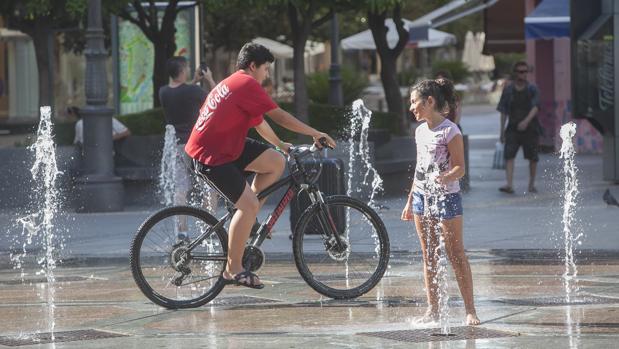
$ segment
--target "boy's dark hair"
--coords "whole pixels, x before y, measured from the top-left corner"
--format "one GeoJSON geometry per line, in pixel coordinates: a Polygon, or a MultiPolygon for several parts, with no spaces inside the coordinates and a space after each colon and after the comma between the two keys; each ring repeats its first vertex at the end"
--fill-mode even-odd
{"type": "Polygon", "coordinates": [[[166,63],[166,67],[169,77],[173,79],[177,78],[182,71],[186,66],[188,64],[187,59],[183,56],[176,56],[169,58],[166,63]]]}
{"type": "Polygon", "coordinates": [[[436,102],[436,110],[442,113],[446,117],[453,121],[455,115],[456,109],[457,98],[453,84],[449,79],[442,79],[430,80],[425,80],[418,83],[412,87],[412,91],[417,91],[418,95],[425,101],[431,95],[436,102]]]}
{"type": "Polygon", "coordinates": [[[236,65],[237,69],[245,69],[249,67],[253,61],[257,67],[267,62],[274,63],[274,57],[272,53],[265,47],[259,44],[254,43],[250,42],[245,44],[241,49],[238,55],[237,61],[236,65]]]}
{"type": "Polygon", "coordinates": [[[523,61],[517,61],[513,66],[513,72],[517,72],[516,71],[520,66],[524,66],[528,68],[529,67],[527,62],[523,61]]]}

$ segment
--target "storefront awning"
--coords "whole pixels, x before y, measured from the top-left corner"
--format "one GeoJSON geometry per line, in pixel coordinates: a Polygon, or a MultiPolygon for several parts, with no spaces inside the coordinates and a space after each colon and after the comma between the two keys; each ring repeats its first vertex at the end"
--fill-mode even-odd
{"type": "Polygon", "coordinates": [[[569,0],[544,0],[524,19],[525,25],[525,39],[550,39],[570,36],[570,21],[569,0]]]}

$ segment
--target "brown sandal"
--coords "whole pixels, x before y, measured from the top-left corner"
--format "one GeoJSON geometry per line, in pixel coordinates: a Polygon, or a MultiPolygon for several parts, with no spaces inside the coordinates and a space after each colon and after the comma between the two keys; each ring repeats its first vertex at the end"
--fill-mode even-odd
{"type": "Polygon", "coordinates": [[[226,285],[231,284],[237,286],[242,286],[255,289],[260,289],[264,288],[264,283],[257,284],[256,281],[260,282],[258,276],[250,271],[246,270],[236,274],[232,279],[228,279],[222,276],[224,280],[226,285]]]}

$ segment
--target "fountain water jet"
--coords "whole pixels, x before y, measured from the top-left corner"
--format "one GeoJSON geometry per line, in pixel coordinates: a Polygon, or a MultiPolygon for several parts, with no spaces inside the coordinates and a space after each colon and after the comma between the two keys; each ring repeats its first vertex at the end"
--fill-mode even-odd
{"type": "Polygon", "coordinates": [[[166,125],[166,129],[164,139],[164,144],[161,161],[158,182],[159,192],[161,196],[161,203],[167,206],[170,206],[174,204],[174,198],[176,190],[176,185],[175,180],[178,169],[177,168],[177,160],[179,155],[177,149],[177,139],[175,130],[173,125],[166,125]]]}
{"type": "Polygon", "coordinates": [[[51,115],[51,109],[48,105],[40,108],[41,115],[35,143],[28,148],[34,153],[35,160],[31,170],[34,186],[33,191],[34,195],[33,199],[37,202],[42,201],[41,209],[26,216],[17,219],[17,223],[23,227],[21,236],[24,240],[21,246],[21,253],[11,253],[10,257],[15,269],[22,269],[22,280],[24,275],[23,268],[23,260],[27,255],[29,247],[39,244],[45,254],[36,259],[42,269],[36,274],[44,274],[47,282],[45,288],[45,301],[47,313],[47,325],[52,341],[54,340],[55,280],[54,271],[57,264],[59,250],[63,250],[64,242],[54,225],[55,219],[59,211],[60,199],[60,194],[56,183],[59,172],[56,161],[56,149],[53,138],[51,115]]]}
{"type": "Polygon", "coordinates": [[[571,295],[578,290],[576,285],[577,267],[574,260],[574,246],[581,243],[580,239],[583,234],[574,234],[574,220],[576,201],[579,191],[578,186],[577,169],[575,163],[575,148],[572,140],[576,133],[576,123],[570,122],[561,127],[560,131],[560,135],[563,141],[560,152],[560,158],[564,160],[563,166],[564,178],[564,195],[562,221],[563,225],[565,255],[564,258],[565,270],[562,276],[565,292],[566,302],[570,302],[571,295]]]}

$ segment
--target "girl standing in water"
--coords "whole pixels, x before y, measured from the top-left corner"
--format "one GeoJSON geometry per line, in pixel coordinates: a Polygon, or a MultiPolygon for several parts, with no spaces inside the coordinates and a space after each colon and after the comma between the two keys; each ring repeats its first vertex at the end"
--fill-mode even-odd
{"type": "Polygon", "coordinates": [[[429,320],[439,320],[439,302],[437,273],[439,256],[439,237],[444,239],[445,249],[455,273],[458,285],[465,305],[467,325],[478,325],[480,321],[476,314],[473,297],[473,286],[471,270],[463,245],[463,216],[462,202],[458,180],[465,174],[463,137],[456,124],[446,118],[456,107],[456,98],[453,84],[447,79],[424,80],[413,87],[410,99],[411,105],[410,110],[417,121],[426,121],[416,128],[415,137],[417,148],[417,160],[414,178],[410,194],[401,216],[402,220],[414,220],[421,245],[424,263],[424,280],[427,293],[428,309],[425,317],[429,320]]]}

